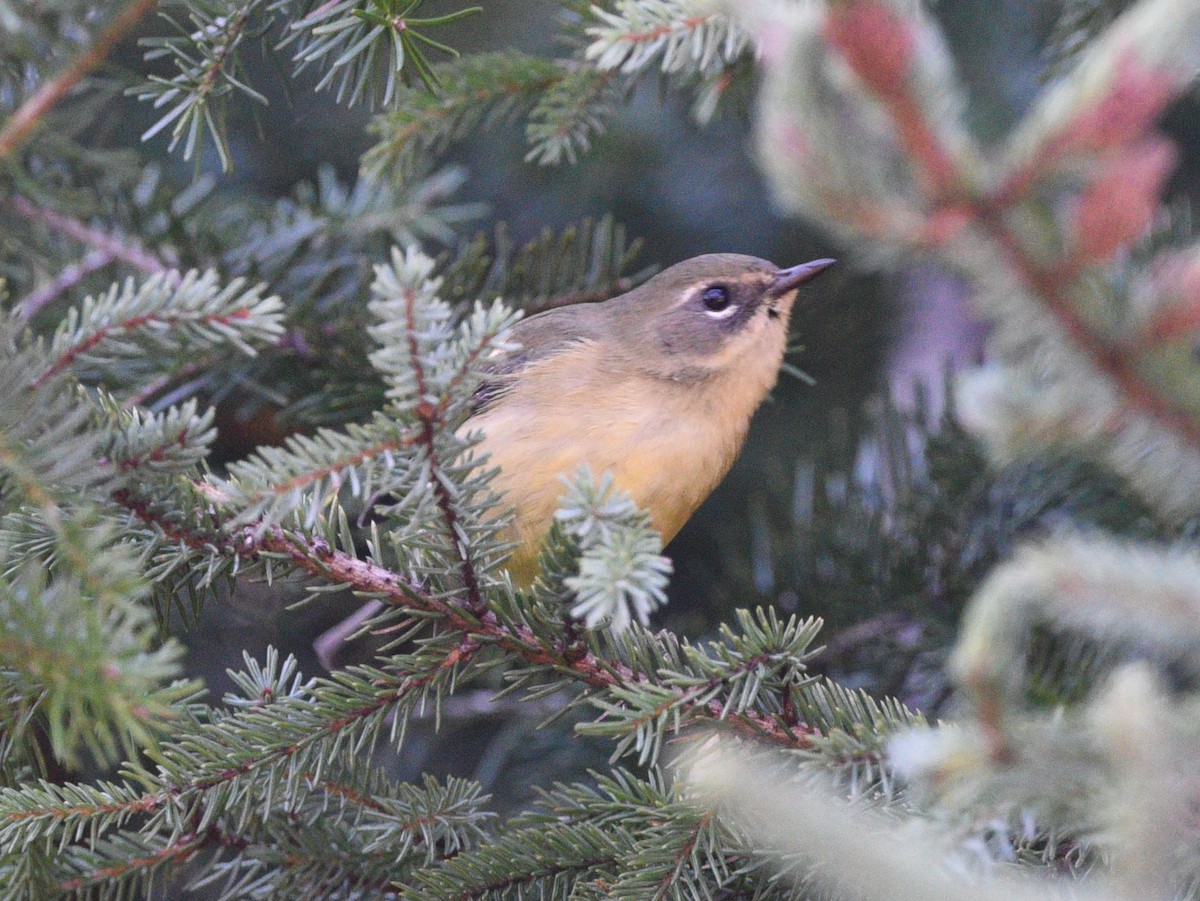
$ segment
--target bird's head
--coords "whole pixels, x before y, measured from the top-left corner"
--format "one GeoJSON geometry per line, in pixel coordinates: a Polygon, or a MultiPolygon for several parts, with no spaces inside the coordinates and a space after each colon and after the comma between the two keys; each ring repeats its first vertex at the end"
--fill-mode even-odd
{"type": "Polygon", "coordinates": [[[696,381],[745,366],[769,371],[772,383],[784,350],[790,314],[799,287],[835,263],[825,258],[783,269],[761,258],[734,254],[710,254],[689,259],[668,268],[634,290],[610,302],[613,328],[619,333],[619,345],[629,352],[629,361],[642,370],[678,381],[696,381]]]}

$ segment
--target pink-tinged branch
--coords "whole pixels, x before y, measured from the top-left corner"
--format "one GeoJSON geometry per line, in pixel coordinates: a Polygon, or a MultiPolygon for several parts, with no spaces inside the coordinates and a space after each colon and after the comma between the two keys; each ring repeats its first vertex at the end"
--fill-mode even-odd
{"type": "Polygon", "coordinates": [[[916,38],[909,24],[893,10],[876,0],[857,0],[830,8],[823,32],[826,38],[843,56],[854,71],[869,89],[885,100],[894,102],[908,92],[905,85],[915,60],[916,38]]]}
{"type": "Polygon", "coordinates": [[[185,426],[174,438],[169,441],[150,448],[138,456],[122,458],[117,461],[117,466],[120,471],[129,472],[164,461],[173,449],[186,447],[188,441],[191,436],[189,429],[185,426]]]}
{"type": "Polygon", "coordinates": [[[0,132],[0,160],[5,159],[25,142],[47,113],[55,106],[85,77],[100,65],[112,50],[137,23],[156,6],[158,0],[132,0],[117,15],[110,25],[99,34],[91,46],[23,103],[5,123],[0,132]]]}
{"type": "Polygon", "coordinates": [[[168,863],[187,860],[209,842],[205,834],[187,834],[166,845],[161,849],[149,855],[130,858],[117,864],[95,870],[82,876],[60,882],[57,887],[60,892],[77,892],[90,886],[122,878],[134,871],[150,869],[168,863]]]}
{"type": "Polygon", "coordinates": [[[37,205],[22,195],[16,194],[7,199],[9,207],[27,220],[45,225],[53,231],[72,238],[87,246],[148,274],[166,273],[171,268],[154,254],[146,250],[134,241],[115,237],[65,214],[37,205]]]}
{"type": "Polygon", "coordinates": [[[387,137],[381,144],[396,152],[411,140],[418,137],[424,132],[434,131],[438,127],[431,122],[446,119],[456,114],[462,109],[471,105],[497,98],[501,100],[527,95],[540,96],[562,80],[568,72],[563,68],[560,74],[527,82],[516,79],[496,79],[491,86],[459,95],[447,95],[438,106],[420,111],[420,116],[413,119],[387,137]]]}
{"type": "Polygon", "coordinates": [[[16,309],[22,320],[30,320],[48,305],[92,274],[113,263],[116,258],[112,254],[98,250],[92,250],[79,260],[62,269],[53,279],[30,292],[18,303],[16,309]]]}
{"type": "Polygon", "coordinates": [[[1064,265],[1068,272],[1076,272],[1089,265],[1106,261],[1117,251],[1146,234],[1157,214],[1162,186],[1175,164],[1176,152],[1173,144],[1162,138],[1148,138],[1137,142],[1107,160],[1096,177],[1079,198],[1073,214],[1071,251],[1064,265]]]}
{"type": "Polygon", "coordinates": [[[162,805],[159,798],[152,794],[146,794],[128,801],[117,802],[95,805],[90,804],[59,807],[36,808],[10,812],[4,815],[3,822],[9,824],[22,822],[29,819],[50,817],[61,820],[71,816],[83,817],[106,816],[117,814],[129,815],[154,812],[162,805]]]}
{"type": "Polygon", "coordinates": [[[993,202],[1002,207],[1010,205],[1025,197],[1034,184],[1052,170],[1065,158],[1077,155],[1091,156],[1119,150],[1143,137],[1162,113],[1170,101],[1186,87],[1188,80],[1166,71],[1150,68],[1137,61],[1131,52],[1127,52],[1117,61],[1113,78],[1106,93],[1071,117],[1044,140],[1027,162],[1008,175],[992,196],[993,202]]]}
{"type": "Polygon", "coordinates": [[[662,897],[679,882],[679,878],[685,867],[691,859],[702,833],[711,825],[714,815],[712,811],[707,811],[700,817],[691,833],[683,844],[679,848],[675,856],[675,866],[660,880],[657,896],[662,897]]]}
{"type": "Polygon", "coordinates": [[[1185,258],[1169,257],[1160,263],[1153,277],[1154,291],[1164,301],[1144,328],[1138,340],[1139,345],[1150,345],[1169,342],[1193,336],[1200,328],[1200,259],[1193,254],[1185,258]]]}
{"type": "MultiPolygon", "coordinates": [[[[1159,190],[1174,160],[1174,150],[1163,139],[1146,139],[1111,158],[1075,208],[1076,239],[1070,260],[1052,272],[1035,263],[1003,220],[1004,205],[1020,198],[1042,170],[1033,169],[1015,174],[997,193],[976,203],[964,197],[955,161],[923,114],[908,85],[916,51],[916,37],[909,24],[877,0],[852,0],[829,11],[824,35],[890,113],[906,149],[924,175],[924,186],[938,213],[927,219],[924,237],[939,244],[974,222],[998,244],[1029,289],[1040,297],[1068,335],[1115,384],[1130,408],[1151,416],[1200,452],[1200,424],[1190,412],[1162,395],[1142,378],[1124,352],[1099,337],[1074,307],[1067,288],[1081,266],[1103,260],[1145,232],[1157,210],[1159,190]]],[[[1180,78],[1140,67],[1130,61],[1121,64],[1111,92],[1074,120],[1071,131],[1064,130],[1049,155],[1119,147],[1140,136],[1181,86],[1180,78]]]]}
{"type": "Polygon", "coordinates": [[[410,290],[406,296],[405,309],[408,345],[419,401],[415,410],[421,421],[421,428],[417,443],[424,449],[430,468],[436,500],[445,528],[445,533],[458,553],[460,574],[467,594],[467,600],[471,610],[478,613],[486,607],[474,564],[465,546],[459,539],[459,526],[454,497],[440,474],[441,468],[435,443],[436,431],[441,415],[439,408],[430,403],[427,383],[417,342],[416,303],[416,292],[410,290]]]}
{"type": "Polygon", "coordinates": [[[1005,253],[1015,271],[1030,290],[1040,297],[1046,308],[1055,318],[1071,340],[1080,348],[1098,370],[1108,376],[1124,397],[1128,407],[1150,417],[1200,452],[1200,424],[1190,410],[1172,402],[1144,380],[1131,361],[1123,347],[1111,344],[1096,333],[1076,309],[1068,292],[1068,281],[1063,272],[1046,270],[1033,262],[1019,240],[994,211],[981,215],[980,224],[1005,253]]]}
{"type": "MultiPolygon", "coordinates": [[[[443,627],[461,633],[468,646],[494,646],[531,664],[545,666],[588,687],[603,690],[623,685],[654,684],[648,676],[636,673],[626,665],[602,659],[575,642],[564,642],[562,646],[545,642],[526,627],[500,622],[494,613],[440,598],[413,582],[369,560],[363,560],[334,549],[321,540],[287,533],[279,527],[247,527],[236,536],[193,535],[185,525],[168,520],[124,489],[113,496],[115,500],[173,540],[198,548],[216,548],[225,554],[254,559],[264,552],[282,555],[298,569],[326,583],[348,585],[356,592],[374,597],[387,604],[435,615],[443,627]]],[[[793,748],[808,747],[818,731],[806,725],[751,712],[730,713],[719,699],[693,709],[699,716],[719,722],[741,733],[793,748]]],[[[689,690],[678,689],[671,706],[688,706],[689,690]]],[[[720,684],[715,682],[705,686],[698,696],[720,684]]],[[[753,666],[764,661],[756,660],[746,665],[753,666]]]]}
{"type": "Polygon", "coordinates": [[[833,7],[825,20],[824,35],[829,44],[836,48],[865,86],[878,97],[890,114],[902,145],[916,165],[927,190],[935,202],[943,202],[962,194],[961,174],[957,163],[931,124],[911,88],[910,77],[917,55],[917,38],[910,24],[893,10],[877,0],[856,0],[833,7]]]}
{"type": "Polygon", "coordinates": [[[347,469],[384,454],[412,446],[420,441],[419,435],[406,435],[394,439],[378,443],[362,449],[342,459],[305,472],[278,483],[273,484],[258,493],[259,497],[266,495],[283,496],[294,490],[301,489],[320,482],[347,469]]]}
{"type": "Polygon", "coordinates": [[[656,26],[639,32],[635,31],[623,33],[617,39],[618,43],[640,44],[653,42],[675,33],[694,31],[709,23],[716,16],[710,15],[686,17],[678,22],[656,26]]]}
{"type": "MultiPolygon", "coordinates": [[[[592,688],[605,689],[624,684],[651,684],[647,676],[635,673],[625,665],[604,660],[575,646],[563,648],[549,646],[525,627],[502,624],[490,610],[476,616],[473,610],[436,597],[392,572],[371,562],[355,558],[313,539],[302,540],[276,529],[268,531],[262,538],[261,549],[285,555],[300,569],[324,581],[349,585],[356,591],[377,597],[386,603],[438,615],[443,625],[518,656],[535,665],[543,665],[570,676],[592,688]]],[[[714,700],[696,710],[703,716],[724,722],[736,730],[791,747],[807,747],[816,730],[804,725],[790,726],[772,718],[752,713],[728,714],[720,700],[714,700]]],[[[673,703],[678,706],[688,693],[681,688],[673,703]]]]}

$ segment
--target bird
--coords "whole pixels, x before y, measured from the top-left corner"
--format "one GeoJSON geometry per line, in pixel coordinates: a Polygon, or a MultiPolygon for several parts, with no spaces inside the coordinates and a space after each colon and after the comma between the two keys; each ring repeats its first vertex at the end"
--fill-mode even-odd
{"type": "Polygon", "coordinates": [[[497,471],[491,485],[513,517],[498,537],[514,545],[506,567],[515,585],[527,586],[536,578],[539,553],[565,489],[563,477],[573,477],[585,463],[596,473],[605,473],[646,512],[665,543],[670,541],[728,472],[744,442],[752,416],[776,383],[786,349],[790,315],[799,288],[835,263],[823,258],[784,269],[754,256],[716,252],[678,262],[626,293],[607,300],[556,307],[519,321],[508,334],[510,349],[491,361],[474,398],[474,409],[459,431],[478,440],[477,449],[497,471]]]}

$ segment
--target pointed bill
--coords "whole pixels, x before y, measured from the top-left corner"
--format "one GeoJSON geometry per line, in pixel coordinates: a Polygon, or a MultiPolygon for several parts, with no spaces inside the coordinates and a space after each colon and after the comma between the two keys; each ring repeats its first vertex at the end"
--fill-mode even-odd
{"type": "Polygon", "coordinates": [[[775,279],[768,292],[771,296],[778,297],[783,295],[814,278],[837,262],[833,259],[819,259],[786,269],[780,270],[776,275],[775,279]]]}

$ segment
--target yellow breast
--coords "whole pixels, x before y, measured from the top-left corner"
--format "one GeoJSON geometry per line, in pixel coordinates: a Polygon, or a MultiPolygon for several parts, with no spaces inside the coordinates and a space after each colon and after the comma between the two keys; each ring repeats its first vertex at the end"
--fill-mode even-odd
{"type": "Polygon", "coordinates": [[[572,477],[585,462],[597,473],[611,471],[617,486],[629,493],[637,505],[648,512],[656,529],[669,541],[726,474],[741,447],[751,416],[771,385],[745,379],[695,383],[676,383],[636,373],[614,373],[594,344],[584,343],[575,349],[537,363],[525,370],[511,392],[488,410],[466,422],[462,431],[480,430],[485,434],[481,449],[500,470],[493,484],[516,517],[504,539],[519,543],[507,567],[517,585],[528,584],[536,574],[537,555],[565,490],[561,477],[572,477]]]}

